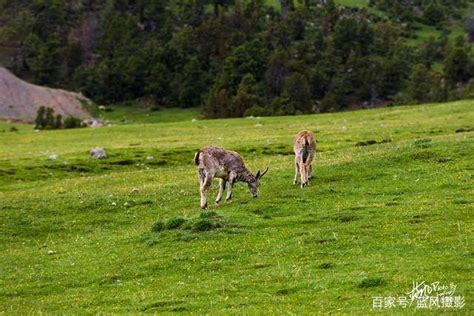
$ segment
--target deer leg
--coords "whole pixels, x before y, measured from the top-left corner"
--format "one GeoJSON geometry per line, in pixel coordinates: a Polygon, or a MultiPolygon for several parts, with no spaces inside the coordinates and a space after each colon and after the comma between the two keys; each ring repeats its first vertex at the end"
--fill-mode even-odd
{"type": "Polygon", "coordinates": [[[232,191],[235,180],[235,177],[231,175],[228,180],[228,186],[226,198],[226,201],[231,201],[232,197],[232,191]]]}
{"type": "Polygon", "coordinates": [[[200,182],[200,186],[202,186],[205,180],[206,174],[204,170],[205,169],[199,169],[198,172],[200,182]]]}
{"type": "Polygon", "coordinates": [[[220,179],[219,187],[219,191],[217,197],[215,201],[215,202],[218,206],[222,198],[224,190],[225,190],[226,186],[226,181],[224,179],[220,179]]]}
{"type": "Polygon", "coordinates": [[[308,169],[306,164],[304,163],[300,163],[301,182],[301,188],[304,188],[308,183],[308,169]]]}
{"type": "Polygon", "coordinates": [[[314,153],[310,153],[307,158],[306,162],[307,178],[308,183],[309,181],[312,177],[312,167],[311,163],[312,163],[314,157],[314,153]]]}
{"type": "Polygon", "coordinates": [[[228,183],[229,185],[227,191],[226,200],[227,202],[231,201],[232,197],[232,195],[233,183],[229,182],[228,183]]]}
{"type": "Polygon", "coordinates": [[[201,209],[207,209],[207,202],[210,186],[211,188],[212,180],[212,176],[211,176],[208,174],[207,173],[204,180],[201,184],[200,189],[201,199],[200,203],[201,209]]]}
{"type": "Polygon", "coordinates": [[[294,183],[295,185],[298,184],[298,178],[299,170],[299,166],[298,162],[295,162],[295,170],[294,183]]]}

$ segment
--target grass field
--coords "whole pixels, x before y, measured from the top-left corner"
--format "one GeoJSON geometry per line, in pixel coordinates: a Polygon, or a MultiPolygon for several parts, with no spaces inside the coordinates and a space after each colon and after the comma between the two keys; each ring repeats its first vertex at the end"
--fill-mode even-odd
{"type": "Polygon", "coordinates": [[[199,108],[182,109],[178,108],[164,109],[157,111],[151,111],[146,108],[136,108],[131,106],[116,105],[108,107],[111,112],[105,111],[102,112],[95,109],[95,116],[112,124],[122,124],[164,123],[184,121],[188,120],[189,121],[200,116],[200,112],[199,108]]]}
{"type": "MultiPolygon", "coordinates": [[[[457,285],[456,293],[465,297],[466,305],[460,313],[473,313],[473,223],[474,101],[462,101],[453,103],[398,107],[322,115],[190,121],[193,113],[182,122],[116,125],[107,128],[33,132],[31,126],[16,125],[19,131],[10,133],[11,124],[0,123],[0,177],[0,250],[0,311],[7,314],[54,313],[122,313],[157,312],[267,314],[366,313],[372,312],[372,297],[377,296],[405,296],[415,280],[457,285]],[[270,170],[262,180],[259,197],[253,200],[244,184],[237,184],[232,201],[203,213],[199,210],[198,178],[192,159],[196,149],[209,143],[240,151],[252,171],[269,166],[270,170]],[[303,190],[293,184],[292,136],[302,128],[314,131],[319,143],[311,185],[303,190]],[[105,147],[110,157],[100,161],[89,159],[88,151],[95,146],[105,147]]],[[[413,305],[406,310],[397,307],[392,312],[415,312],[413,305]]],[[[217,189],[217,181],[211,194],[214,199],[217,189]]]]}

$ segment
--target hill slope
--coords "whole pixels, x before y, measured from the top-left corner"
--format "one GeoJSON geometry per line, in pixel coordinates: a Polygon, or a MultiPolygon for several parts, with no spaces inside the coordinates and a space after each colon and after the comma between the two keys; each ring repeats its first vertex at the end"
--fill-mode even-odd
{"type": "MultiPolygon", "coordinates": [[[[313,313],[323,312],[367,314],[372,311],[373,296],[406,296],[415,280],[457,285],[456,295],[464,295],[466,303],[463,312],[472,312],[473,215],[472,184],[474,145],[472,102],[466,102],[382,109],[321,115],[116,126],[92,131],[88,129],[32,132],[29,127],[18,126],[19,133],[0,133],[0,155],[1,245],[0,310],[7,313],[55,312],[70,313],[184,312],[197,313],[313,313]],[[270,171],[263,179],[258,199],[252,199],[245,185],[237,184],[232,203],[209,207],[211,212],[202,214],[199,210],[198,180],[192,157],[197,148],[209,144],[220,145],[241,152],[251,170],[270,166],[270,171]],[[304,190],[292,185],[293,168],[291,146],[292,136],[302,127],[315,131],[319,144],[312,184],[304,190]],[[89,159],[87,150],[95,146],[105,146],[110,158],[99,161],[89,159]],[[152,232],[153,223],[163,221],[169,229],[159,232],[152,232]],[[186,222],[179,228],[177,217],[184,217],[186,222]],[[48,158],[52,153],[59,155],[55,161],[48,158]]],[[[218,183],[213,184],[213,197],[218,183]]],[[[392,311],[402,312],[401,306],[392,311]]]]}
{"type": "Polygon", "coordinates": [[[87,104],[91,101],[80,94],[63,90],[46,88],[30,84],[18,78],[6,69],[0,66],[0,118],[30,122],[34,121],[39,107],[42,106],[53,108],[56,114],[61,114],[63,117],[72,116],[83,119],[91,118],[91,115],[83,108],[82,103],[87,104]]]}

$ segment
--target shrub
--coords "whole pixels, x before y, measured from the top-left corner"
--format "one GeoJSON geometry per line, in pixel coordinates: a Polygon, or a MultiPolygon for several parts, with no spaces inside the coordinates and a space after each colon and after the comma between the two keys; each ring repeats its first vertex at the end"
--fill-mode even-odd
{"type": "Polygon", "coordinates": [[[466,85],[463,90],[463,98],[466,99],[474,99],[474,79],[471,79],[466,85]]]}
{"type": "Polygon", "coordinates": [[[35,121],[35,129],[52,129],[59,128],[61,127],[56,127],[57,123],[57,121],[54,115],[54,111],[51,107],[40,106],[37,111],[37,115],[35,121]]]}
{"type": "Polygon", "coordinates": [[[46,124],[44,128],[50,129],[54,129],[55,127],[56,122],[54,114],[54,109],[47,107],[49,108],[46,108],[45,120],[45,124],[46,124]]]}
{"type": "Polygon", "coordinates": [[[46,109],[44,106],[40,106],[37,111],[37,115],[35,121],[35,129],[43,129],[46,127],[46,123],[45,118],[46,109]]]}
{"type": "Polygon", "coordinates": [[[67,117],[63,123],[62,115],[59,114],[55,116],[54,113],[54,109],[48,107],[42,106],[37,109],[37,115],[35,121],[35,129],[53,129],[68,128],[72,128],[85,127],[81,119],[71,116],[67,117]]]}
{"type": "Polygon", "coordinates": [[[427,23],[427,24],[437,26],[444,20],[444,12],[442,7],[436,3],[432,2],[425,8],[424,12],[424,16],[427,23]]]}
{"type": "Polygon", "coordinates": [[[358,286],[360,288],[367,288],[381,286],[385,285],[387,283],[383,278],[379,277],[369,277],[371,278],[366,278],[361,281],[358,286]]]}
{"type": "Polygon", "coordinates": [[[416,64],[412,69],[410,76],[408,85],[407,89],[408,99],[413,103],[436,102],[442,101],[446,99],[442,78],[437,74],[429,69],[423,64],[416,64]]]}
{"type": "Polygon", "coordinates": [[[207,219],[201,219],[194,224],[194,230],[201,231],[207,231],[211,230],[214,227],[213,222],[207,219]]]}
{"type": "Polygon", "coordinates": [[[158,221],[153,224],[150,230],[154,232],[159,232],[167,230],[192,230],[196,232],[203,231],[209,231],[218,228],[222,227],[222,225],[219,221],[218,216],[216,212],[211,211],[201,213],[200,218],[195,219],[191,219],[182,217],[175,217],[171,218],[165,222],[163,221],[158,221]]]}
{"type": "Polygon", "coordinates": [[[63,124],[62,119],[62,115],[58,114],[56,117],[54,127],[55,129],[59,129],[62,128],[63,124]]]}
{"type": "Polygon", "coordinates": [[[213,211],[204,211],[206,212],[201,212],[200,214],[200,218],[205,219],[212,218],[217,216],[217,213],[213,211]]]}
{"type": "Polygon", "coordinates": [[[430,139],[419,139],[414,142],[414,145],[419,148],[427,148],[431,146],[432,144],[432,140],[430,139]]]}
{"type": "Polygon", "coordinates": [[[337,111],[344,107],[345,104],[343,92],[338,90],[339,89],[333,89],[335,90],[330,90],[325,96],[318,106],[318,111],[321,112],[332,112],[337,111]]]}
{"type": "Polygon", "coordinates": [[[273,99],[272,103],[273,113],[277,115],[291,115],[295,114],[295,106],[294,102],[291,101],[287,91],[284,91],[280,96],[273,99]]]}
{"type": "Polygon", "coordinates": [[[152,225],[151,231],[152,230],[154,232],[159,232],[165,229],[165,225],[162,221],[158,221],[156,222],[152,225]]]}
{"type": "Polygon", "coordinates": [[[306,79],[302,74],[298,73],[293,73],[286,78],[284,82],[284,90],[287,94],[289,99],[293,105],[295,111],[299,111],[302,113],[310,113],[312,105],[311,104],[311,92],[310,87],[306,79]]]}
{"type": "Polygon", "coordinates": [[[216,223],[213,223],[211,220],[207,219],[203,219],[196,221],[193,227],[193,229],[196,231],[209,231],[215,228],[219,227],[221,226],[216,223]]]}
{"type": "Polygon", "coordinates": [[[249,116],[265,116],[270,114],[270,112],[266,109],[260,106],[254,106],[244,112],[244,116],[248,117],[249,116]]]}
{"type": "Polygon", "coordinates": [[[176,217],[169,219],[166,224],[166,229],[170,229],[169,230],[173,229],[177,229],[181,227],[187,220],[185,218],[181,217],[176,217]]]}
{"type": "Polygon", "coordinates": [[[470,68],[471,60],[468,54],[464,49],[460,47],[456,47],[447,55],[444,61],[444,68],[446,77],[449,83],[454,86],[456,83],[468,81],[471,77],[470,68]]]}
{"type": "Polygon", "coordinates": [[[211,92],[209,97],[207,101],[203,105],[203,113],[206,118],[217,118],[229,116],[228,110],[228,106],[231,102],[229,94],[225,89],[221,89],[216,91],[211,92]]]}
{"type": "Polygon", "coordinates": [[[84,127],[84,124],[83,124],[81,119],[72,116],[68,116],[64,121],[64,128],[75,128],[84,127]]]}

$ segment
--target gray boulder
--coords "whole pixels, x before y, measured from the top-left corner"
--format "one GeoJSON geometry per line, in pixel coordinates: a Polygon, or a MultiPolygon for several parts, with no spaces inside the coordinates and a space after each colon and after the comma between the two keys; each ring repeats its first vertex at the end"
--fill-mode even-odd
{"type": "Polygon", "coordinates": [[[106,153],[104,148],[100,148],[96,147],[98,148],[92,148],[90,152],[91,158],[96,159],[103,159],[107,157],[106,153]]]}
{"type": "Polygon", "coordinates": [[[93,128],[97,128],[104,127],[104,122],[100,120],[95,118],[90,118],[92,119],[84,120],[83,123],[84,123],[89,127],[93,128]]]}

